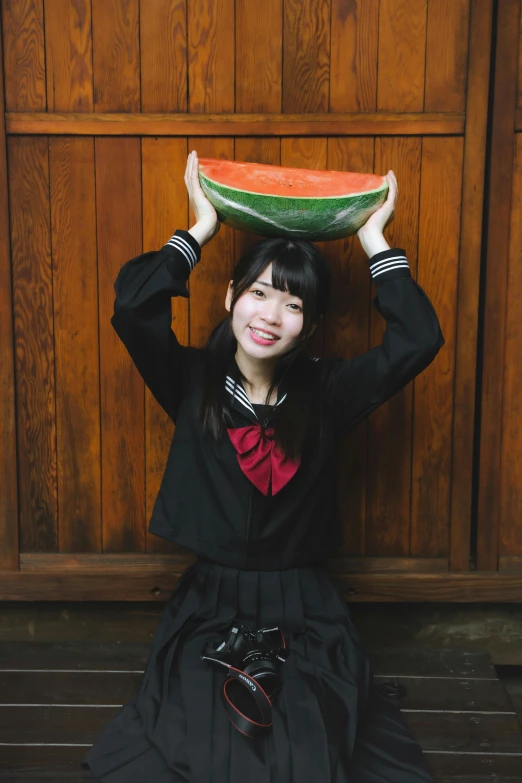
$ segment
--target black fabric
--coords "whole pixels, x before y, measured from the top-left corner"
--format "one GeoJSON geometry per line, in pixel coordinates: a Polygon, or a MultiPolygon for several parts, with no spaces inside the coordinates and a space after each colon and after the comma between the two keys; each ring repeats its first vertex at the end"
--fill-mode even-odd
{"type": "Polygon", "coordinates": [[[434,783],[419,745],[413,738],[398,707],[376,689],[370,665],[345,602],[327,572],[319,565],[276,571],[246,571],[200,560],[186,570],[168,603],[156,632],[138,696],[119,710],[84,758],[96,778],[111,783],[271,783],[434,783]],[[249,738],[234,729],[223,708],[220,696],[225,674],[199,659],[205,640],[223,635],[233,618],[241,618],[262,627],[277,624],[282,628],[291,651],[281,670],[282,688],[273,703],[273,730],[267,737],[249,738]]]}

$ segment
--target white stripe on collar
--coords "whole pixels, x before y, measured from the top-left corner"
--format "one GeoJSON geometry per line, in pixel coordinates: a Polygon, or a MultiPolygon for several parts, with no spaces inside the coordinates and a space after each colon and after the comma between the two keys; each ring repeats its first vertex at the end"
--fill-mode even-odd
{"type": "MultiPolygon", "coordinates": [[[[226,377],[225,386],[226,390],[249,410],[257,417],[257,415],[245,391],[240,383],[235,381],[232,377],[227,375],[226,377]]],[[[287,393],[285,393],[281,399],[273,406],[276,407],[282,403],[287,398],[287,393]]]]}

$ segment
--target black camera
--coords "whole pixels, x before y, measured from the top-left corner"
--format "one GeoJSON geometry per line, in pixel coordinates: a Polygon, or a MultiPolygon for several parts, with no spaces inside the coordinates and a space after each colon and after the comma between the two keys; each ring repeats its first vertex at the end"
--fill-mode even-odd
{"type": "Polygon", "coordinates": [[[259,736],[270,732],[272,724],[271,715],[272,701],[281,688],[280,669],[290,653],[283,634],[279,627],[257,629],[246,622],[233,622],[225,638],[207,640],[201,655],[201,660],[220,666],[228,677],[224,683],[221,696],[228,716],[236,728],[247,736],[259,736]]]}

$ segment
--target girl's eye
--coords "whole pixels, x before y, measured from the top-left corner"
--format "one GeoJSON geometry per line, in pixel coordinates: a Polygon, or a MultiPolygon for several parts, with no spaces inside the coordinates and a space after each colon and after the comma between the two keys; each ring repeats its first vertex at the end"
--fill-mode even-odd
{"type": "MultiPolygon", "coordinates": [[[[254,294],[260,293],[264,296],[265,296],[264,292],[258,289],[253,289],[252,292],[254,294]]],[[[296,308],[300,311],[302,308],[298,305],[294,303],[291,303],[289,307],[296,308]]]]}

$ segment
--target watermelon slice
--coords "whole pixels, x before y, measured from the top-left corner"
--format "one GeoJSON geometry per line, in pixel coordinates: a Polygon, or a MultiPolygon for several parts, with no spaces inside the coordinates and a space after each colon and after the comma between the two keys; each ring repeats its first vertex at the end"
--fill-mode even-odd
{"type": "Polygon", "coordinates": [[[199,159],[199,180],[204,193],[215,208],[221,221],[234,228],[266,236],[280,236],[318,240],[331,240],[353,235],[386,200],[389,186],[384,176],[349,172],[314,170],[204,158],[199,159]]]}

